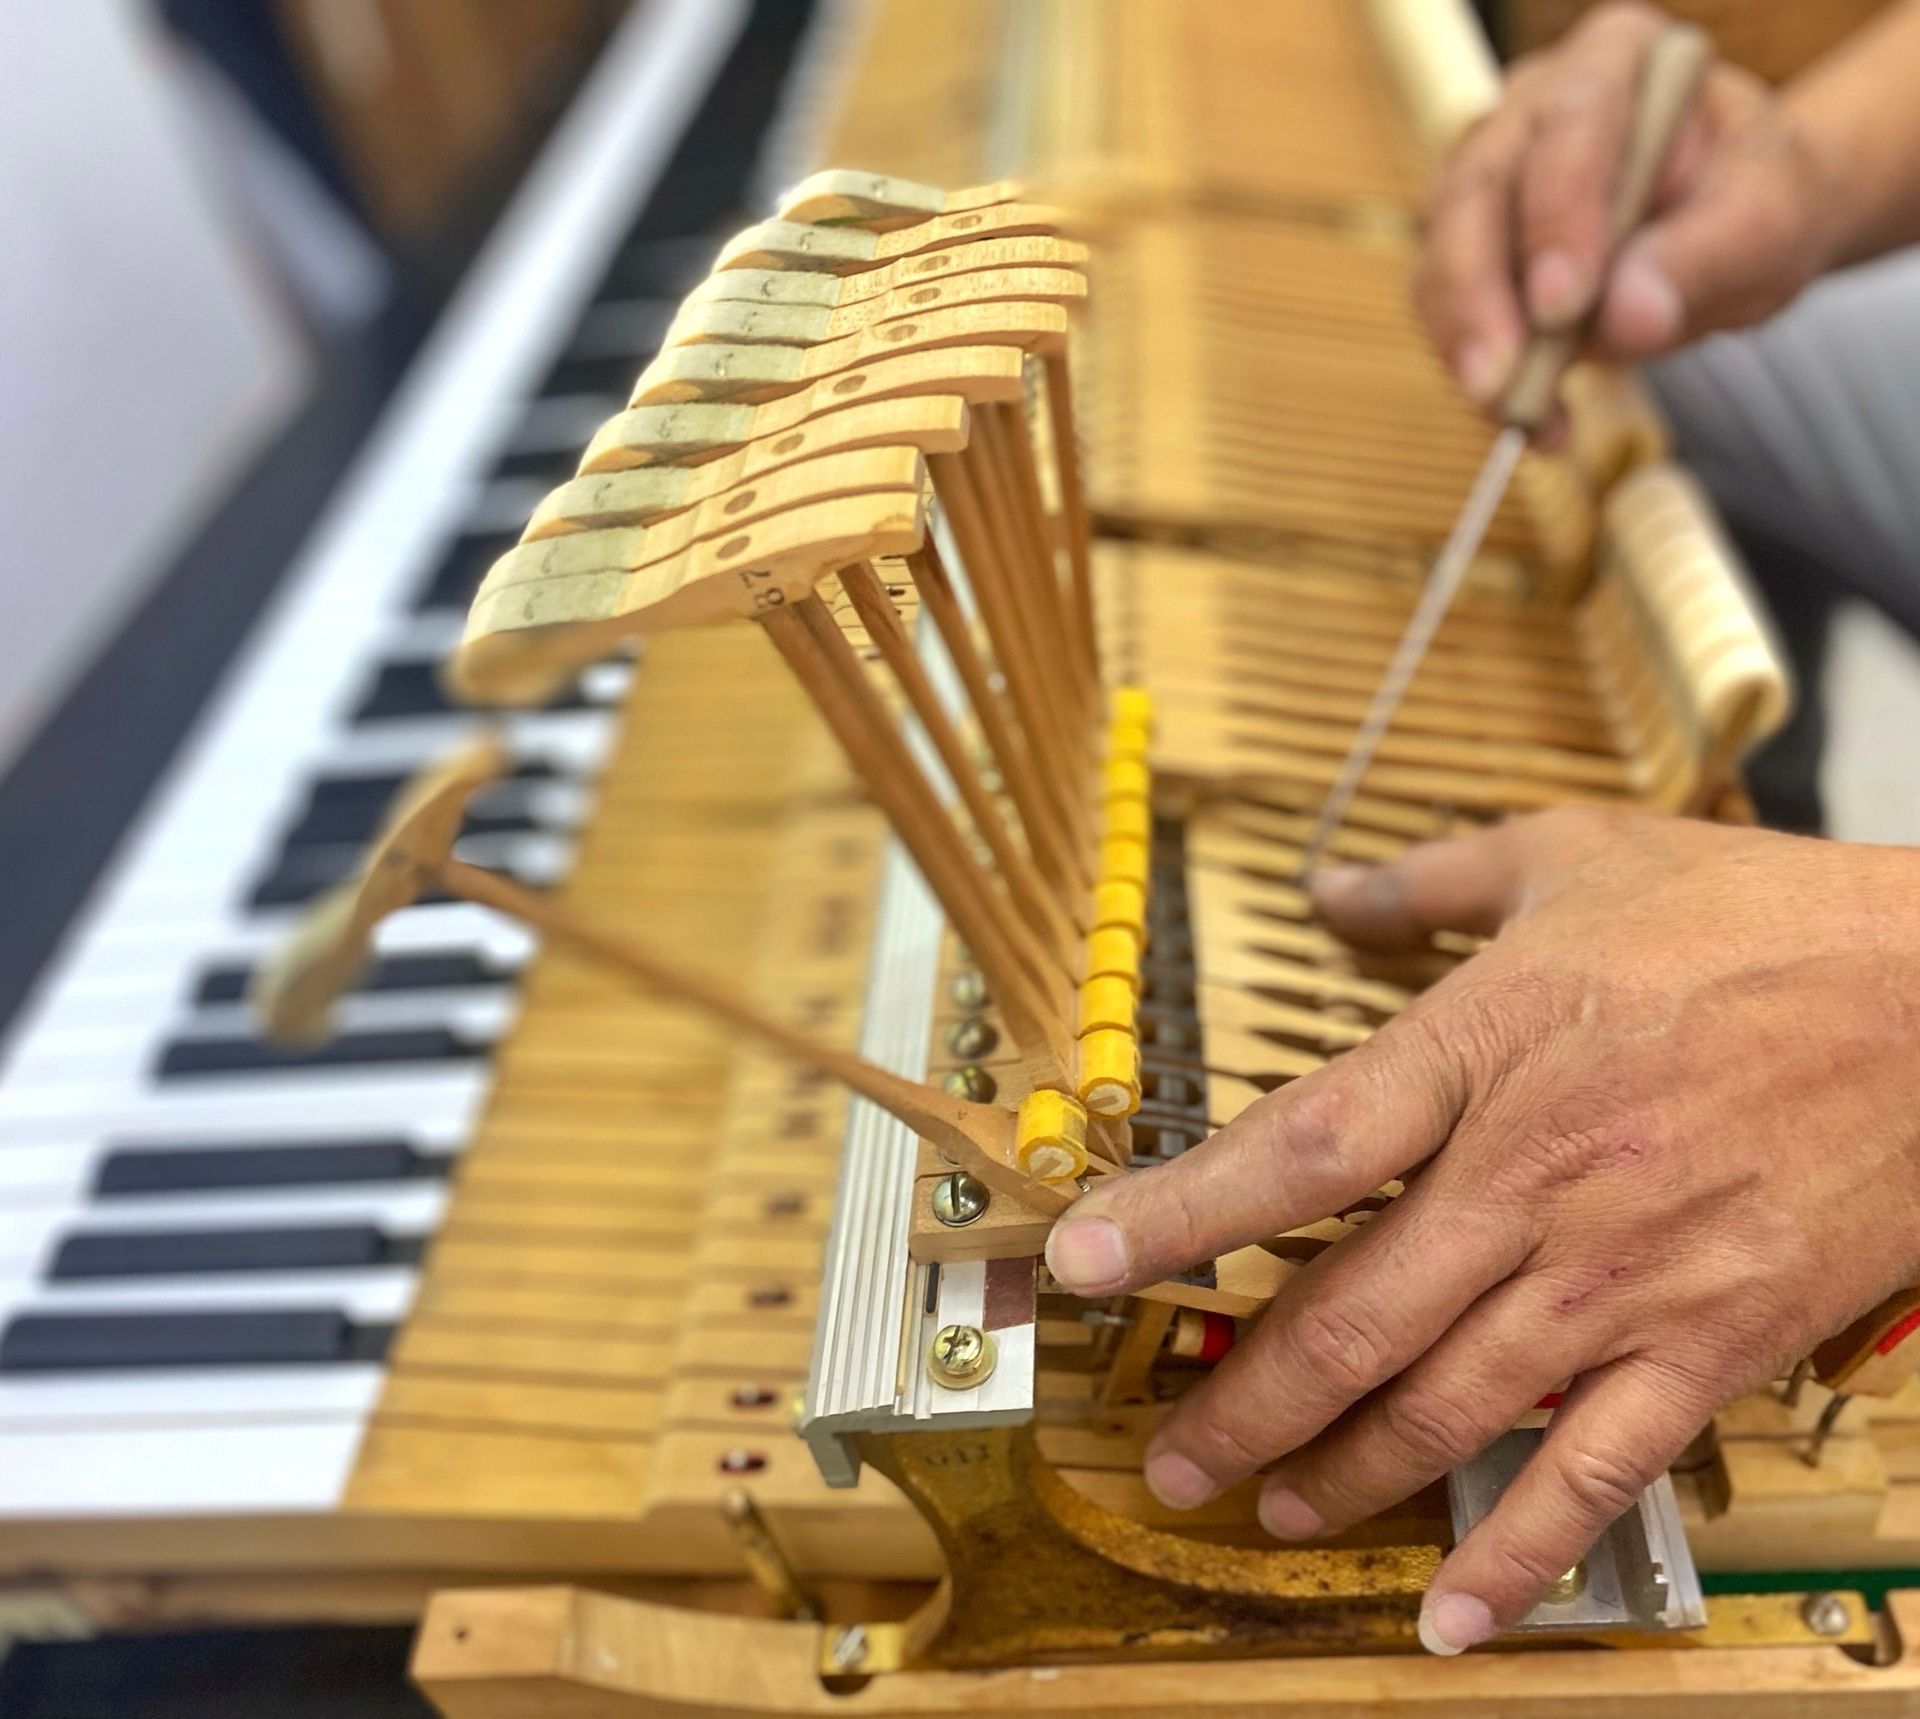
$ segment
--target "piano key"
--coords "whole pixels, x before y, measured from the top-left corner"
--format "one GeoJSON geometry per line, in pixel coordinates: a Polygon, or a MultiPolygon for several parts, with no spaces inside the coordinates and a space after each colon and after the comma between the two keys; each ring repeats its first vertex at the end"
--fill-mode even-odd
{"type": "Polygon", "coordinates": [[[311,1365],[382,1359],[393,1332],[389,1325],[357,1326],[335,1307],[259,1312],[229,1311],[184,1313],[22,1314],[12,1319],[0,1335],[0,1375],[31,1372],[178,1367],[311,1365]]]}
{"type": "MultiPolygon", "coordinates": [[[[305,906],[317,896],[356,875],[365,857],[365,843],[344,842],[298,847],[280,852],[247,894],[247,905],[254,910],[305,906]]],[[[479,832],[461,839],[456,850],[462,858],[509,873],[533,888],[552,882],[564,871],[569,847],[535,828],[514,832],[479,832]]],[[[444,900],[444,895],[434,891],[425,899],[444,900]]]]}
{"type": "Polygon", "coordinates": [[[176,1038],[163,1045],[155,1064],[154,1073],[160,1081],[277,1070],[315,1069],[472,1059],[486,1056],[492,1047],[490,1040],[474,1041],[444,1027],[341,1033],[324,1044],[298,1047],[277,1046],[250,1037],[176,1038]]]}
{"type": "MultiPolygon", "coordinates": [[[[518,973],[519,963],[499,968],[476,950],[419,954],[378,958],[354,987],[360,993],[454,989],[506,984],[518,973]]],[[[197,1006],[245,1003],[258,968],[250,962],[224,962],[203,969],[193,989],[193,1001],[197,1006]]]]}
{"type": "Polygon", "coordinates": [[[24,1372],[0,1377],[0,1435],[47,1428],[96,1429],[119,1423],[182,1423],[202,1425],[234,1420],[275,1421],[290,1415],[365,1416],[375,1407],[384,1381],[382,1368],[367,1363],[329,1366],[151,1370],[135,1372],[24,1372]]]}
{"type": "MultiPolygon", "coordinates": [[[[504,455],[561,453],[568,459],[567,476],[572,474],[581,450],[604,421],[626,407],[627,391],[623,389],[608,393],[542,395],[529,401],[500,447],[504,455]]],[[[512,525],[516,531],[526,524],[523,518],[512,525]]]]}
{"type": "Polygon", "coordinates": [[[293,1134],[309,1128],[322,1116],[333,1129],[406,1128],[437,1123],[469,1128],[487,1089],[486,1068],[478,1062],[351,1071],[328,1070],[205,1079],[162,1088],[142,1084],[104,1092],[96,1081],[0,1085],[0,1144],[43,1137],[50,1122],[75,1131],[99,1132],[283,1129],[293,1134]]]}
{"type": "Polygon", "coordinates": [[[0,1329],[13,1317],[60,1313],[126,1314],[160,1312],[187,1313],[235,1311],[270,1312],[323,1305],[339,1309],[356,1323],[394,1323],[406,1318],[419,1287],[421,1271],[417,1265],[387,1265],[368,1269],[183,1275],[53,1282],[18,1274],[0,1275],[0,1329]]]}
{"type": "Polygon", "coordinates": [[[464,616],[481,579],[491,565],[519,541],[519,526],[482,532],[459,532],[415,593],[413,608],[417,612],[451,608],[464,616]]]}
{"type": "Polygon", "coordinates": [[[31,1519],[68,1516],[153,1518],[256,1512],[272,1515],[336,1509],[362,1438],[364,1415],[337,1411],[290,1412],[281,1421],[251,1425],[32,1430],[0,1435],[0,1514],[31,1519]]]}
{"type": "Polygon", "coordinates": [[[586,306],[565,349],[567,356],[617,357],[643,365],[655,355],[680,305],[680,296],[601,296],[586,306]]]}
{"type": "Polygon", "coordinates": [[[127,1145],[109,1147],[95,1170],[91,1192],[100,1199],[237,1189],[290,1188],[439,1179],[447,1176],[451,1162],[445,1155],[423,1153],[412,1140],[401,1136],[291,1145],[153,1146],[127,1145]]]}
{"type": "Polygon", "coordinates": [[[170,1275],[207,1275],[239,1272],[365,1270],[385,1265],[416,1265],[423,1255],[425,1238],[419,1235],[392,1235],[370,1224],[315,1225],[260,1229],[239,1227],[207,1230],[84,1230],[66,1235],[57,1243],[46,1273],[50,1283],[170,1275]]]}
{"type": "MultiPolygon", "coordinates": [[[[437,661],[383,661],[351,715],[355,723],[447,713],[457,708],[446,694],[440,680],[441,666],[437,661]]],[[[546,702],[549,709],[582,709],[588,701],[577,685],[546,702]]]]}
{"type": "Polygon", "coordinates": [[[137,1200],[94,1200],[86,1193],[62,1203],[0,1210],[0,1264],[17,1279],[45,1267],[62,1240],[77,1231],[198,1231],[211,1229],[266,1230],[313,1224],[366,1225],[393,1233],[429,1231],[442,1220],[449,1194],[443,1180],[307,1188],[281,1185],[258,1188],[208,1189],[152,1194],[137,1200]]]}

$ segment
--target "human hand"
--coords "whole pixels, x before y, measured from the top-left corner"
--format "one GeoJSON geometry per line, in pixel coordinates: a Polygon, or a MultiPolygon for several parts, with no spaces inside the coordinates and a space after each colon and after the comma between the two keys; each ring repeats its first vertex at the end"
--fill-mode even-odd
{"type": "Polygon", "coordinates": [[[1561,41],[1516,63],[1499,107],[1458,145],[1431,196],[1414,300],[1433,340],[1469,396],[1490,407],[1497,402],[1530,330],[1573,326],[1597,307],[1591,339],[1601,355],[1632,361],[1664,352],[1711,331],[1757,322],[1785,304],[1834,261],[1839,238],[1831,172],[1786,102],[1745,71],[1718,61],[1707,71],[1657,187],[1652,218],[1608,263],[1608,218],[1648,50],[1671,22],[1651,6],[1617,0],[1586,15],[1561,41]]]}
{"type": "Polygon", "coordinates": [[[1147,1449],[1146,1484],[1169,1507],[1192,1508],[1277,1460],[1259,1498],[1262,1524],[1282,1539],[1336,1532],[1395,1503],[1477,1454],[1550,1391],[1574,1380],[1522,1476],[1441,1565],[1422,1607],[1421,1638],[1436,1652],[1458,1652],[1517,1622],[1729,1399],[1765,1383],[1892,1290],[1920,1278],[1920,1110],[1912,1096],[1920,1020],[1920,854],[1627,813],[1564,809],[1409,853],[1387,868],[1328,874],[1318,893],[1324,918],[1353,942],[1407,945],[1445,927],[1495,939],[1359,1048],[1269,1096],[1170,1165],[1102,1182],[1055,1225],[1046,1257],[1064,1287],[1092,1297],[1123,1293],[1334,1212],[1425,1165],[1388,1209],[1288,1280],[1254,1327],[1170,1412],[1147,1449]]]}

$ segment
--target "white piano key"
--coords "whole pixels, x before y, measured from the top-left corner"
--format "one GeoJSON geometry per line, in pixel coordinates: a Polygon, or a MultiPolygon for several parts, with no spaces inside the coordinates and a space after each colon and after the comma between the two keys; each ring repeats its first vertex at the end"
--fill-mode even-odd
{"type": "Polygon", "coordinates": [[[362,1434],[363,1411],[321,1411],[253,1425],[34,1430],[0,1433],[0,1515],[26,1519],[327,1511],[341,1500],[362,1434]]]}
{"type": "MultiPolygon", "coordinates": [[[[443,1027],[482,1047],[499,1042],[517,1016],[517,1003],[504,977],[499,985],[452,990],[373,993],[343,998],[335,1014],[336,1027],[341,1033],[443,1027]]],[[[50,1026],[15,1058],[11,1080],[55,1082],[85,1078],[127,1046],[129,1022],[111,1015],[96,1019],[76,1010],[74,1025],[50,1026]]],[[[245,1003],[169,1009],[160,1029],[137,1041],[149,1067],[167,1043],[180,1038],[258,1038],[258,1021],[245,1003]]]]}
{"type": "MultiPolygon", "coordinates": [[[[108,1428],[116,1423],[170,1421],[204,1426],[218,1422],[306,1417],[365,1417],[372,1412],[384,1382],[384,1369],[371,1363],[346,1363],[336,1366],[149,1369],[123,1373],[23,1374],[0,1376],[0,1435],[36,1430],[108,1428]]],[[[0,1441],[0,1461],[9,1447],[0,1441]]]]}
{"type": "Polygon", "coordinates": [[[311,1130],[319,1118],[341,1132],[372,1128],[399,1132],[435,1121],[470,1128],[489,1082],[484,1066],[460,1064],[358,1071],[321,1071],[202,1079],[159,1090],[58,1086],[0,1087],[0,1144],[43,1137],[50,1125],[103,1133],[267,1130],[311,1130]]]}
{"type": "Polygon", "coordinates": [[[19,1258],[25,1246],[78,1231],[249,1229],[332,1223],[371,1223],[392,1234],[430,1233],[446,1208],[447,1190],[444,1183],[429,1182],[297,1189],[220,1190],[71,1204],[28,1211],[0,1210],[0,1259],[19,1258]]]}

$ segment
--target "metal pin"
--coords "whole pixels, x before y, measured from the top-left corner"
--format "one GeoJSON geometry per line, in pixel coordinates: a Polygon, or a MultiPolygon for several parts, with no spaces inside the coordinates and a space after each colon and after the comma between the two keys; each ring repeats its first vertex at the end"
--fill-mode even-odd
{"type": "Polygon", "coordinates": [[[781,1618],[816,1621],[821,1617],[817,1604],[801,1587],[792,1568],[749,1493],[742,1487],[726,1492],[721,1505],[723,1518],[752,1580],[781,1618]]]}

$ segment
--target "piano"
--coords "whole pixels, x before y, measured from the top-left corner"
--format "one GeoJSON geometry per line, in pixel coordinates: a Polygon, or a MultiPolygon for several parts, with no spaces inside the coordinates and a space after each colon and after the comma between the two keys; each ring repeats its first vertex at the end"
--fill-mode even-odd
{"type": "MultiPolygon", "coordinates": [[[[1862,1352],[1729,1412],[1611,1554],[1655,1563],[1562,1625],[1650,1631],[1631,1655],[1591,1644],[1466,1672],[1401,1657],[1425,1559],[1498,1482],[1498,1457],[1335,1556],[1346,1610],[1237,1664],[1227,1637],[1123,1641],[1126,1608],[1212,1609],[1127,1588],[1097,1646],[1035,1631],[1053,1603],[954,1562],[978,1494],[940,1487],[943,1467],[1025,1476],[1021,1522],[1037,1550],[1080,1505],[1172,1539],[1136,1472],[1159,1369],[1199,1361],[1261,1294],[1224,1269],[1158,1314],[1069,1306],[1034,1277],[1032,1220],[821,1074],[463,900],[427,898],[388,920],[324,1047],[269,1045],[244,1000],[301,909],[352,876],[395,791],[471,729],[434,670],[460,643],[468,599],[628,393],[728,237],[821,160],[977,188],[1017,170],[1061,200],[1092,254],[1071,360],[1091,538],[1087,570],[1108,681],[1150,690],[1155,815],[1136,836],[1151,889],[1131,1152],[1166,1156],[1370,1031],[1433,973],[1359,974],[1308,925],[1287,871],[1484,431],[1451,395],[1399,302],[1424,154],[1486,96],[1491,63],[1455,6],[1298,4],[1281,13],[1142,0],[933,13],[877,1],[823,25],[789,150],[713,189],[711,229],[649,232],[645,188],[741,153],[724,71],[669,162],[669,95],[726,49],[717,9],[660,5],[635,13],[525,194],[447,325],[15,1035],[0,1087],[0,1167],[14,1267],[0,1345],[0,1559],[126,1616],[165,1579],[170,1613],[426,1610],[415,1672],[445,1712],[935,1710],[980,1702],[981,1683],[1048,1712],[1181,1704],[1335,1711],[1383,1687],[1490,1711],[1629,1686],[1873,1704],[1916,1687],[1909,1597],[1750,1590],[1755,1569],[1896,1567],[1913,1548],[1894,1452],[1912,1414],[1909,1355],[1851,1412],[1862,1352]],[[910,1622],[943,1575],[975,1606],[944,1650],[910,1622]],[[1684,1580],[1695,1560],[1718,1589],[1703,1626],[1684,1580]]],[[[733,979],[780,1022],[977,1106],[1021,1098],[1016,1000],[978,936],[964,950],[864,784],[750,624],[656,632],[501,721],[509,773],[476,796],[456,855],[546,905],[733,979]]],[[[1732,555],[1630,383],[1584,379],[1571,458],[1534,460],[1339,844],[1362,858],[1520,807],[1598,800],[1742,817],[1737,758],[1783,714],[1785,687],[1732,555]]],[[[942,527],[877,566],[906,622],[926,600],[925,542],[974,564],[948,489],[942,527]]],[[[1225,1567],[1256,1553],[1247,1498],[1224,1498],[1198,1524],[1225,1567]]],[[[1367,1222],[1377,1201],[1279,1242],[1277,1271],[1367,1222]]],[[[1058,427],[1035,438],[1057,519],[1073,516],[1058,427]]],[[[916,220],[855,218],[834,235],[881,230],[911,257],[916,220]]],[[[1069,1611],[1104,1592],[1082,1566],[1062,1566],[1069,1611]]]]}

